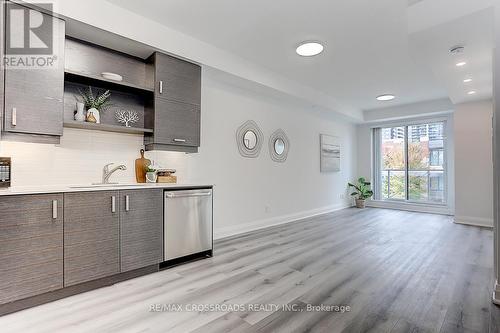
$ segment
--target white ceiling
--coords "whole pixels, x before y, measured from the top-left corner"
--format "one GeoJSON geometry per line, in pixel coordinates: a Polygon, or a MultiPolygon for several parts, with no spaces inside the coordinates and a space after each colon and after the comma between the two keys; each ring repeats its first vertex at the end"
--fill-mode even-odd
{"type": "Polygon", "coordinates": [[[451,101],[455,104],[465,102],[490,98],[492,94],[492,52],[494,36],[494,10],[485,9],[450,21],[410,35],[411,49],[417,60],[424,66],[431,68],[436,78],[445,89],[451,101]],[[463,53],[455,55],[450,54],[449,49],[456,45],[462,45],[466,48],[463,53]],[[468,64],[462,67],[457,67],[456,63],[464,60],[468,64]],[[462,81],[467,78],[472,78],[473,82],[467,83],[462,81]],[[468,91],[477,91],[475,95],[468,95],[468,91]]]}
{"type": "MultiPolygon", "coordinates": [[[[472,74],[481,79],[480,92],[475,98],[491,95],[491,59],[484,59],[486,52],[492,48],[492,36],[484,32],[492,29],[492,21],[476,14],[473,21],[468,21],[466,16],[474,14],[475,7],[470,7],[471,0],[460,0],[469,4],[467,8],[451,21],[443,10],[443,15],[432,13],[432,27],[415,24],[420,18],[425,21],[427,11],[424,6],[448,2],[451,7],[456,0],[338,0],[334,1],[316,0],[255,0],[251,1],[225,0],[107,0],[114,4],[156,21],[168,27],[230,52],[249,61],[330,96],[344,104],[360,110],[365,110],[449,97],[454,101],[463,101],[461,76],[447,63],[448,49],[456,42],[465,43],[472,63],[476,56],[481,64],[469,67],[472,74]],[[294,54],[297,44],[305,40],[317,40],[325,42],[325,51],[318,57],[303,58],[294,54]],[[396,101],[382,103],[375,100],[376,96],[385,93],[393,93],[397,95],[396,101]],[[419,28],[409,34],[408,25],[419,28]],[[439,66],[448,66],[443,71],[439,66]]],[[[484,7],[486,0],[476,0],[484,7]]]]}

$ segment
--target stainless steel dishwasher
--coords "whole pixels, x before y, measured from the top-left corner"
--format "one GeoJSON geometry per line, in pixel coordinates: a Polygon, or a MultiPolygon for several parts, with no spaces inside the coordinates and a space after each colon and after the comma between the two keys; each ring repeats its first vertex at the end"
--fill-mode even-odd
{"type": "Polygon", "coordinates": [[[211,254],[213,246],[212,205],[212,188],[205,189],[185,190],[165,191],[164,218],[164,261],[171,261],[171,260],[202,253],[211,254]]]}

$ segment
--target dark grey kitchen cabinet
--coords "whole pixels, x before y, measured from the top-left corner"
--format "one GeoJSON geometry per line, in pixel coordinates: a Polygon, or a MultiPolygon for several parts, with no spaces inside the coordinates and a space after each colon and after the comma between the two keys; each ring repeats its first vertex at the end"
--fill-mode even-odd
{"type": "Polygon", "coordinates": [[[185,146],[187,152],[192,152],[187,150],[190,147],[196,151],[200,144],[200,106],[196,105],[169,100],[161,99],[155,99],[154,133],[150,137],[146,136],[145,141],[146,147],[152,146],[159,146],[163,145],[172,150],[179,150],[183,151],[185,146]]]}
{"type": "MultiPolygon", "coordinates": [[[[102,72],[109,72],[122,75],[122,81],[115,82],[117,86],[124,84],[138,88],[152,90],[153,86],[153,81],[149,79],[152,66],[148,64],[142,59],[137,58],[96,45],[68,37],[65,44],[65,71],[69,74],[80,75],[89,78],[97,78],[102,79],[102,72]]],[[[104,81],[110,83],[108,79],[104,81]]]]}
{"type": "Polygon", "coordinates": [[[96,191],[94,192],[85,192],[65,193],[64,198],[64,286],[69,286],[120,273],[120,226],[119,222],[120,208],[119,191],[96,191]]]}
{"type": "MultiPolygon", "coordinates": [[[[45,29],[51,25],[46,23],[36,30],[36,34],[53,40],[53,53],[38,56],[45,59],[45,65],[20,68],[9,66],[5,68],[4,87],[4,131],[12,133],[19,133],[54,136],[59,137],[63,132],[63,119],[64,67],[65,21],[45,13],[41,13],[44,21],[54,21],[53,29],[45,29]],[[51,60],[54,66],[47,65],[51,60]]],[[[21,5],[9,3],[9,8],[24,9],[21,5]]],[[[6,15],[6,24],[9,25],[11,15],[6,15]]],[[[15,30],[23,31],[21,28],[15,30]]]]}
{"type": "Polygon", "coordinates": [[[154,68],[155,95],[151,105],[146,107],[145,118],[145,127],[152,128],[154,133],[145,135],[145,144],[146,150],[169,150],[189,152],[197,152],[200,142],[201,108],[201,66],[157,52],[150,58],[154,68]]]}
{"type": "Polygon", "coordinates": [[[145,190],[132,190],[120,191],[120,236],[121,258],[121,272],[124,272],[160,263],[163,259],[163,190],[159,189],[147,189],[145,190]]]}
{"type": "Polygon", "coordinates": [[[157,52],[152,56],[154,57],[155,79],[155,96],[161,98],[192,104],[200,105],[201,97],[201,67],[198,65],[164,54],[157,52]]]}
{"type": "Polygon", "coordinates": [[[5,303],[59,289],[63,287],[63,194],[44,194],[42,195],[30,195],[0,196],[0,305],[5,303]]]}

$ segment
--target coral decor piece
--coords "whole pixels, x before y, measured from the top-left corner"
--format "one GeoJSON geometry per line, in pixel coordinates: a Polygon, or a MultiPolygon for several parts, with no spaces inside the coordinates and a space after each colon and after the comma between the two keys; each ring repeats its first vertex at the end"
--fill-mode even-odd
{"type": "Polygon", "coordinates": [[[115,112],[115,114],[116,120],[120,123],[126,124],[125,125],[125,127],[131,127],[129,123],[135,123],[139,121],[139,117],[137,112],[128,110],[119,110],[115,112]]]}

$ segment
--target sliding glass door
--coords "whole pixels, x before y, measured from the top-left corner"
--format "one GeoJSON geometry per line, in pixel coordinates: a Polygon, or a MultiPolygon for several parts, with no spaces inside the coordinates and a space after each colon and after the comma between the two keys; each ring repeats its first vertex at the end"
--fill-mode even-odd
{"type": "Polygon", "coordinates": [[[429,122],[431,123],[414,124],[406,126],[397,126],[374,129],[375,155],[375,172],[378,176],[375,180],[376,199],[407,201],[421,203],[445,204],[446,172],[445,163],[446,149],[444,132],[445,122],[429,122]]]}
{"type": "Polygon", "coordinates": [[[381,198],[387,200],[387,199],[398,200],[405,200],[406,196],[406,163],[405,156],[406,152],[405,147],[405,127],[393,127],[391,128],[383,128],[381,132],[381,162],[382,166],[381,179],[381,198]]]}

